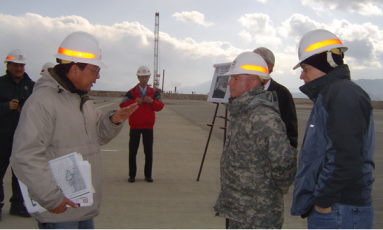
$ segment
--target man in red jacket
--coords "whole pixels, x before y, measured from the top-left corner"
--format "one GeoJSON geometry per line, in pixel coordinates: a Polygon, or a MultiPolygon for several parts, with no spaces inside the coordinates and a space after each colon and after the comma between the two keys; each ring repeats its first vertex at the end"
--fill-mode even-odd
{"type": "Polygon", "coordinates": [[[155,121],[155,113],[163,109],[164,105],[162,101],[160,93],[158,92],[147,84],[151,74],[149,68],[145,66],[138,67],[137,76],[140,83],[126,93],[120,104],[121,108],[125,107],[136,102],[138,103],[138,110],[129,117],[130,132],[129,151],[129,177],[128,181],[132,183],[135,182],[136,172],[137,172],[136,157],[139,146],[140,138],[142,133],[145,158],[145,165],[144,172],[146,182],[153,182],[152,175],[153,149],[153,128],[155,121]]]}

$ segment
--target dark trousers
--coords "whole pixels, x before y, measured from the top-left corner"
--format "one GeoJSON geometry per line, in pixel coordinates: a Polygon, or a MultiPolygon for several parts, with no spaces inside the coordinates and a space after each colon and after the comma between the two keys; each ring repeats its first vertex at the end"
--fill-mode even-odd
{"type": "MultiPolygon", "coordinates": [[[[3,203],[4,199],[4,194],[3,179],[6,173],[7,169],[9,165],[10,156],[11,156],[13,140],[13,136],[4,135],[0,135],[0,180],[1,178],[0,185],[0,203],[3,203]]],[[[18,181],[12,169],[12,197],[11,197],[9,202],[17,204],[15,203],[21,204],[24,202],[18,182],[18,181]]]]}
{"type": "Polygon", "coordinates": [[[39,229],[94,229],[94,222],[93,218],[91,219],[82,221],[70,222],[49,223],[46,223],[38,222],[38,225],[39,229]]]}
{"type": "Polygon", "coordinates": [[[135,178],[136,176],[137,168],[136,161],[136,157],[139,146],[141,134],[142,133],[145,158],[145,162],[144,173],[145,177],[152,177],[153,150],[153,129],[132,129],[130,130],[129,153],[129,177],[131,177],[135,178]]]}

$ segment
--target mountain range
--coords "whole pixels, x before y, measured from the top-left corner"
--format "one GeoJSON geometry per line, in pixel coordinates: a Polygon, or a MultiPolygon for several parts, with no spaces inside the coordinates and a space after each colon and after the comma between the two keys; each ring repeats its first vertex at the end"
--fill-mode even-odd
{"type": "MultiPolygon", "coordinates": [[[[371,99],[371,100],[378,101],[383,101],[383,79],[360,79],[356,80],[353,80],[356,84],[360,85],[369,95],[371,99]]],[[[210,90],[211,82],[212,81],[208,81],[197,85],[181,87],[177,89],[177,93],[192,94],[192,93],[197,94],[208,94],[210,90]]],[[[307,98],[307,96],[299,91],[299,89],[289,89],[294,99],[295,98],[307,98]]]]}

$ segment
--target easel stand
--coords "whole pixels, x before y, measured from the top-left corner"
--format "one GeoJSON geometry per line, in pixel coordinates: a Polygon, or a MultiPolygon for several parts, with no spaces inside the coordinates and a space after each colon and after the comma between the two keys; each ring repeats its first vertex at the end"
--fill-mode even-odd
{"type": "Polygon", "coordinates": [[[224,130],[224,134],[223,147],[225,144],[226,138],[227,120],[228,122],[227,115],[227,107],[225,107],[225,116],[217,116],[217,113],[220,103],[213,102],[216,104],[216,109],[213,118],[212,124],[207,124],[207,126],[210,126],[210,130],[206,145],[202,160],[199,172],[197,179],[198,182],[199,180],[204,162],[206,155],[212,132],[214,127],[215,126],[217,126],[224,130]],[[216,117],[225,119],[224,120],[225,127],[224,125],[224,127],[216,125],[215,124],[215,121],[216,117]]]}

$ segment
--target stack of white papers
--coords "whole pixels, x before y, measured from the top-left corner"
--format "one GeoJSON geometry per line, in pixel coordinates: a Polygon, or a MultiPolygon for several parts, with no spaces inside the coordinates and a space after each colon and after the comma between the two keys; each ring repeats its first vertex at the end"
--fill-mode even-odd
{"type": "MultiPolygon", "coordinates": [[[[83,161],[82,155],[75,152],[59,158],[49,161],[50,169],[51,167],[52,176],[62,191],[64,195],[73,202],[77,204],[81,207],[87,206],[91,206],[93,203],[93,193],[95,192],[91,181],[91,166],[88,161],[83,161]]],[[[40,212],[48,211],[42,207],[36,202],[29,197],[28,193],[28,189],[20,180],[19,182],[21,191],[27,208],[29,213],[40,212]]]]}

